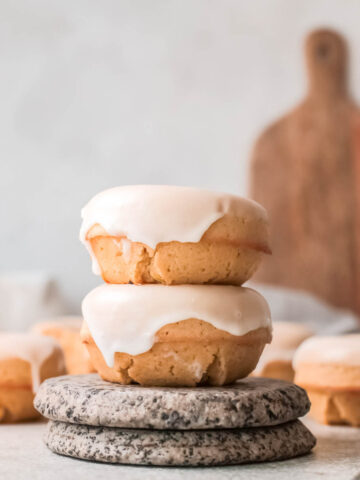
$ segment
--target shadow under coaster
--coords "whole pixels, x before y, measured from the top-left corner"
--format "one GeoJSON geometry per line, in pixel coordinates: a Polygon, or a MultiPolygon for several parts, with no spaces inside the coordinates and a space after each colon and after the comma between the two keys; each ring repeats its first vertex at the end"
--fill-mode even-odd
{"type": "Polygon", "coordinates": [[[35,408],[50,420],[44,441],[50,449],[57,453],[83,459],[121,464],[191,466],[236,464],[286,459],[307,453],[312,449],[316,441],[312,434],[297,418],[306,414],[310,406],[306,392],[298,386],[284,381],[261,378],[248,378],[226,387],[171,388],[163,387],[143,387],[136,385],[123,386],[103,381],[95,374],[51,378],[42,384],[35,399],[35,408]]]}

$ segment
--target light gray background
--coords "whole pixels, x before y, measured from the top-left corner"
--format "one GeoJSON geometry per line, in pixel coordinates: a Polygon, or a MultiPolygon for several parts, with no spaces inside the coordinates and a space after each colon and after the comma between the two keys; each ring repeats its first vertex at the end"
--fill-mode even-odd
{"type": "Polygon", "coordinates": [[[212,0],[71,0],[0,0],[0,178],[1,272],[17,270],[40,270],[48,272],[58,280],[70,310],[78,310],[80,300],[89,289],[100,281],[92,275],[88,255],[78,241],[80,209],[94,193],[111,186],[136,183],[162,183],[192,185],[245,194],[248,157],[252,143],[263,126],[296,103],[304,95],[305,85],[302,58],[302,39],[309,29],[319,26],[333,26],[345,34],[353,47],[351,81],[355,97],[360,97],[360,2],[356,0],[212,0]]]}

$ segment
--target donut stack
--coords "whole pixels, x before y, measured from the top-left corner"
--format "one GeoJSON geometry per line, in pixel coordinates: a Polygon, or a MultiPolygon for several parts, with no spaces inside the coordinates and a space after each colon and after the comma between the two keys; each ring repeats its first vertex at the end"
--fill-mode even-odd
{"type": "Polygon", "coordinates": [[[34,333],[0,332],[0,423],[10,423],[37,419],[40,415],[33,405],[34,397],[41,383],[48,378],[63,375],[65,371],[64,357],[61,348],[54,339],[41,336],[34,333]]]}
{"type": "Polygon", "coordinates": [[[83,320],[81,316],[75,316],[70,315],[66,316],[61,316],[52,318],[48,320],[39,322],[33,325],[31,329],[32,332],[45,336],[54,338],[60,345],[64,355],[65,361],[66,372],[71,375],[91,373],[94,371],[90,361],[89,355],[80,338],[80,332],[83,320]]]}
{"type": "Polygon", "coordinates": [[[306,325],[296,322],[272,321],[273,333],[272,343],[266,347],[252,375],[280,379],[292,382],[294,381],[294,371],[292,363],[296,350],[305,340],[314,335],[314,331],[306,325]]]}
{"type": "Polygon", "coordinates": [[[81,238],[92,256],[94,272],[100,274],[106,283],[89,293],[83,303],[84,324],[81,335],[96,370],[104,380],[124,384],[135,383],[151,386],[171,386],[226,385],[246,376],[254,369],[266,343],[271,342],[271,325],[270,314],[266,301],[256,291],[240,287],[256,270],[264,253],[269,253],[267,216],[263,208],[254,202],[236,196],[174,186],[126,186],[108,190],[95,196],[82,211],[81,238]]]}
{"type": "Polygon", "coordinates": [[[312,403],[310,414],[318,422],[326,424],[345,424],[360,428],[360,334],[349,334],[329,337],[315,336],[303,342],[296,352],[294,357],[295,381],[307,391],[312,403]]]}
{"type": "Polygon", "coordinates": [[[81,336],[98,375],[68,376],[44,382],[35,400],[36,408],[50,420],[45,438],[46,445],[56,453],[102,462],[154,465],[218,465],[281,459],[307,453],[313,446],[316,440],[297,418],[309,410],[309,402],[305,391],[290,383],[267,379],[250,378],[234,383],[253,371],[266,344],[271,341],[271,319],[266,301],[255,291],[241,286],[255,271],[263,254],[269,252],[266,212],[256,203],[234,196],[187,188],[159,186],[132,186],[111,189],[94,197],[84,209],[81,236],[93,260],[93,269],[107,282],[89,293],[83,301],[84,321],[81,336]]]}

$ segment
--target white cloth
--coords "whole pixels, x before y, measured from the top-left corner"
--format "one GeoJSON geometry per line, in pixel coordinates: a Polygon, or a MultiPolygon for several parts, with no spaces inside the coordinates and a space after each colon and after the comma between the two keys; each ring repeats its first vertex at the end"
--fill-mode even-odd
{"type": "Polygon", "coordinates": [[[65,305],[61,297],[55,282],[44,272],[13,272],[0,274],[0,330],[6,330],[17,331],[26,330],[35,322],[43,318],[55,316],[64,313],[65,305]]]}
{"type": "Polygon", "coordinates": [[[269,304],[273,321],[280,321],[297,322],[302,323],[310,327],[318,334],[331,335],[360,330],[360,325],[358,317],[350,311],[335,308],[322,301],[315,296],[302,291],[256,283],[250,283],[246,285],[253,288],[263,295],[269,304]]]}

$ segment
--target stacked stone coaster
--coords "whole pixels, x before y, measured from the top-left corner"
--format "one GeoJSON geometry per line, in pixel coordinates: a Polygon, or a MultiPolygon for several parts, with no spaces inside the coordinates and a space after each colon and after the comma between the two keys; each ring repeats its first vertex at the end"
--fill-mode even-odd
{"type": "Polygon", "coordinates": [[[314,447],[316,439],[297,418],[306,414],[310,406],[306,392],[296,385],[283,381],[259,378],[248,378],[226,387],[181,388],[145,387],[135,385],[121,386],[102,381],[97,375],[67,376],[50,379],[42,384],[35,400],[36,409],[50,420],[45,437],[45,443],[53,452],[78,458],[111,463],[174,466],[226,465],[287,459],[307,453],[314,447]]]}

